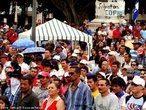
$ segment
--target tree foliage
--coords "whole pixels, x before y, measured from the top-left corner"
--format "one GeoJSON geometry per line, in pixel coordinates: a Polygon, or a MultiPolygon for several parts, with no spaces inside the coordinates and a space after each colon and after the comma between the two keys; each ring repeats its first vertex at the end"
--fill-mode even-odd
{"type": "Polygon", "coordinates": [[[60,10],[62,11],[65,17],[65,20],[70,23],[80,24],[82,20],[86,19],[87,15],[88,15],[88,11],[90,8],[90,7],[95,5],[95,0],[83,0],[85,1],[79,0],[51,0],[51,1],[54,5],[55,6],[60,10]]]}

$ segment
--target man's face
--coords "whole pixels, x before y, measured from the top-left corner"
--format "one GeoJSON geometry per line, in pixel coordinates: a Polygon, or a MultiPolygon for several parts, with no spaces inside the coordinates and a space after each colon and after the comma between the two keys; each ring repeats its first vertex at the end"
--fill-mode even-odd
{"type": "Polygon", "coordinates": [[[126,52],[125,47],[121,47],[120,49],[120,53],[123,54],[126,52]]]}
{"type": "Polygon", "coordinates": [[[94,79],[88,79],[88,81],[87,81],[89,88],[90,86],[91,91],[95,88],[96,84],[97,83],[92,80],[94,79]]]}
{"type": "Polygon", "coordinates": [[[72,83],[74,81],[80,76],[79,73],[76,73],[74,68],[70,68],[69,70],[70,80],[72,83]]]}
{"type": "Polygon", "coordinates": [[[139,44],[133,44],[134,50],[137,50],[139,48],[139,44]]]}
{"type": "Polygon", "coordinates": [[[67,65],[66,61],[62,61],[61,64],[63,69],[68,67],[68,63],[67,65]]]}
{"type": "Polygon", "coordinates": [[[122,90],[122,89],[118,84],[114,84],[113,86],[112,84],[112,91],[116,94],[121,92],[122,90]]]}
{"type": "Polygon", "coordinates": [[[130,57],[127,55],[124,56],[125,62],[129,62],[130,61],[130,57]]]}
{"type": "Polygon", "coordinates": [[[132,69],[136,70],[138,67],[136,63],[134,62],[132,62],[131,65],[132,69]]]}
{"type": "Polygon", "coordinates": [[[118,69],[117,65],[112,65],[111,69],[112,71],[112,73],[117,73],[119,69],[118,69]]]}
{"type": "Polygon", "coordinates": [[[36,77],[37,73],[38,75],[38,70],[33,68],[30,70],[30,74],[34,77],[36,77]]]}
{"type": "Polygon", "coordinates": [[[50,51],[46,50],[44,54],[45,58],[49,58],[51,55],[50,51]]]}
{"type": "Polygon", "coordinates": [[[7,57],[1,57],[0,60],[2,62],[6,62],[7,61],[7,57]]]}
{"type": "Polygon", "coordinates": [[[134,94],[136,94],[142,91],[143,89],[144,88],[140,85],[138,85],[132,82],[131,87],[131,92],[134,94]]]}
{"type": "Polygon", "coordinates": [[[103,94],[107,92],[109,88],[109,85],[107,85],[105,80],[100,80],[98,83],[98,89],[101,94],[103,94]]]}
{"type": "Polygon", "coordinates": [[[86,69],[83,69],[82,67],[81,71],[81,75],[85,77],[87,74],[87,73],[86,69]]]}
{"type": "Polygon", "coordinates": [[[21,79],[21,91],[22,93],[26,93],[31,90],[32,87],[31,86],[28,81],[29,80],[25,80],[21,79]]]}
{"type": "Polygon", "coordinates": [[[50,66],[45,66],[43,67],[45,72],[50,72],[51,70],[50,66]]]}
{"type": "Polygon", "coordinates": [[[101,67],[102,70],[107,70],[108,68],[108,62],[107,61],[103,61],[101,67]]]}
{"type": "Polygon", "coordinates": [[[23,62],[23,58],[24,59],[21,55],[18,55],[17,58],[18,62],[23,62]]]}
{"type": "Polygon", "coordinates": [[[49,78],[44,76],[43,76],[39,78],[41,85],[47,84],[49,82],[49,78]]]}

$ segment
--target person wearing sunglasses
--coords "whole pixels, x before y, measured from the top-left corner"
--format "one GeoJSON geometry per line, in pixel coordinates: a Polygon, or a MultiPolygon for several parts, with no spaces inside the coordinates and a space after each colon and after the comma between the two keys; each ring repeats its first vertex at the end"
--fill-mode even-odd
{"type": "Polygon", "coordinates": [[[131,65],[133,72],[134,75],[138,75],[139,76],[140,75],[140,71],[138,69],[138,65],[139,65],[137,61],[133,61],[131,64],[131,65]]]}
{"type": "Polygon", "coordinates": [[[131,90],[132,94],[125,97],[125,98],[122,105],[122,109],[120,110],[146,110],[146,97],[143,93],[143,89],[145,88],[145,81],[141,78],[139,77],[141,76],[135,76],[132,81],[131,86],[131,90]]]}
{"type": "Polygon", "coordinates": [[[80,81],[80,77],[81,71],[79,67],[75,66],[71,67],[70,67],[68,75],[69,73],[70,77],[70,80],[72,83],[67,91],[65,95],[65,100],[66,110],[92,110],[92,104],[93,98],[91,94],[91,92],[88,86],[82,82],[80,81]]]}

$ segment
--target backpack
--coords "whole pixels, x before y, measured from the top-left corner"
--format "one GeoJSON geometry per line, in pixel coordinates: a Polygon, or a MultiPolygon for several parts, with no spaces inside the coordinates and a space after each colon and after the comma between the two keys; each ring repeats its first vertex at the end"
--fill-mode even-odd
{"type": "MultiPolygon", "coordinates": [[[[127,97],[126,95],[126,103],[127,103],[129,99],[130,99],[132,95],[128,95],[127,97]]],[[[146,100],[146,96],[144,95],[142,96],[144,100],[143,101],[143,105],[146,100]]]]}

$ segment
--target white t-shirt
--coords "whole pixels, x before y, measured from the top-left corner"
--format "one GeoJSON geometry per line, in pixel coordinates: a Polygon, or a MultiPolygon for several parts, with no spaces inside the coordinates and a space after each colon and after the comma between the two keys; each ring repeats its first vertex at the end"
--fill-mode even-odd
{"type": "Polygon", "coordinates": [[[126,100],[126,98],[124,100],[122,105],[123,107],[126,107],[126,110],[141,110],[145,108],[146,109],[146,101],[145,102],[143,101],[144,99],[143,97],[140,97],[140,98],[134,98],[132,95],[127,102],[127,104],[125,100],[126,100]],[[144,103],[143,103],[144,102],[144,103]]]}
{"type": "Polygon", "coordinates": [[[95,103],[94,105],[95,109],[96,110],[118,110],[118,100],[117,96],[111,93],[108,95],[103,97],[100,93],[96,98],[95,103]]]}

